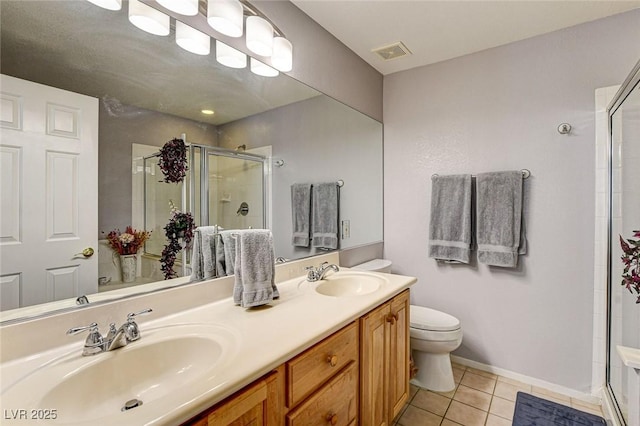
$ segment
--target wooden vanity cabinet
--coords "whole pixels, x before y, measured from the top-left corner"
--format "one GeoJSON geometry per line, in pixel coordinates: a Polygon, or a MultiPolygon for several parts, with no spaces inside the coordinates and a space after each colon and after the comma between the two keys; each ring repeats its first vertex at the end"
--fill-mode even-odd
{"type": "Polygon", "coordinates": [[[407,401],[409,392],[409,290],[406,290],[285,363],[272,372],[184,424],[192,426],[214,425],[219,426],[312,426],[316,425],[349,426],[361,425],[370,426],[390,425],[407,401]]]}
{"type": "Polygon", "coordinates": [[[283,366],[279,368],[217,404],[212,408],[183,424],[183,426],[279,426],[282,409],[282,393],[284,373],[283,366]]]}
{"type": "Polygon", "coordinates": [[[360,320],[361,343],[360,352],[361,371],[360,384],[360,424],[373,426],[390,425],[407,401],[409,392],[409,291],[407,290],[365,315],[360,320]]]}

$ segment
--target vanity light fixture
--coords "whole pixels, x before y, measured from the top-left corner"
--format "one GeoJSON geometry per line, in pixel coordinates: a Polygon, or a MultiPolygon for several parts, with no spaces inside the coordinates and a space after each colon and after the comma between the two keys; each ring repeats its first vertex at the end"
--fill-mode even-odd
{"type": "Polygon", "coordinates": [[[247,63],[247,56],[240,51],[236,49],[231,47],[224,43],[216,39],[216,60],[221,64],[231,68],[241,69],[246,67],[247,63]]]}
{"type": "Polygon", "coordinates": [[[170,20],[169,16],[147,5],[142,3],[138,0],[129,0],[129,10],[128,14],[130,22],[138,28],[151,34],[163,36],[169,35],[170,31],[170,20]]]}
{"type": "Polygon", "coordinates": [[[182,48],[192,53],[200,55],[208,55],[210,52],[210,36],[185,24],[180,21],[176,21],[176,43],[182,48]]]}
{"type": "Polygon", "coordinates": [[[259,61],[254,58],[250,58],[250,69],[254,74],[266,77],[275,77],[279,75],[279,71],[259,61]]]}
{"type": "Polygon", "coordinates": [[[199,10],[199,0],[156,0],[160,5],[172,11],[183,15],[192,16],[197,15],[199,10]]]}
{"type": "Polygon", "coordinates": [[[232,37],[241,37],[243,33],[244,8],[239,0],[209,0],[207,6],[207,22],[213,29],[225,35],[232,37]]]}
{"type": "Polygon", "coordinates": [[[88,0],[89,2],[94,4],[105,9],[110,10],[116,11],[121,9],[122,5],[122,0],[88,0]]]}
{"type": "Polygon", "coordinates": [[[285,72],[292,70],[292,45],[290,41],[283,37],[275,37],[273,41],[273,52],[271,60],[273,66],[280,71],[285,72]]]}
{"type": "Polygon", "coordinates": [[[258,55],[268,57],[272,55],[273,49],[273,26],[266,20],[259,16],[249,16],[246,21],[246,45],[249,50],[258,55]]]}

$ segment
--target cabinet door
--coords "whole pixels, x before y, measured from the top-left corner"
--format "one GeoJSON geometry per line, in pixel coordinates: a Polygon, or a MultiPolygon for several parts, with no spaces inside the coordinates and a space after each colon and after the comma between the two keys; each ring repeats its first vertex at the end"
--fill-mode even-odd
{"type": "Polygon", "coordinates": [[[358,363],[352,360],[350,364],[295,409],[287,415],[286,426],[323,426],[327,425],[342,426],[347,426],[357,423],[358,407],[358,363]]]}
{"type": "Polygon", "coordinates": [[[390,303],[385,303],[361,318],[361,390],[361,411],[360,424],[370,426],[379,426],[388,425],[388,397],[387,386],[388,366],[387,359],[389,351],[389,325],[387,321],[391,312],[390,303]]]}
{"type": "Polygon", "coordinates": [[[394,298],[391,302],[391,316],[394,320],[391,325],[390,330],[390,339],[389,372],[388,376],[389,382],[389,395],[388,397],[390,414],[389,418],[391,422],[399,413],[408,399],[409,391],[409,320],[409,293],[408,290],[394,298]]]}

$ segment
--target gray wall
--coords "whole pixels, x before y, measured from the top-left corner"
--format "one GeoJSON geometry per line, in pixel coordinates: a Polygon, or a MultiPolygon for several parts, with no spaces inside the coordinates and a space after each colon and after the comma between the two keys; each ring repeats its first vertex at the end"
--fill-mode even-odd
{"type": "Polygon", "coordinates": [[[109,101],[101,100],[99,115],[99,197],[98,238],[104,238],[101,233],[107,233],[113,229],[123,230],[132,223],[132,144],[137,143],[161,147],[168,141],[186,132],[188,141],[208,145],[217,145],[217,131],[215,126],[197,122],[157,112],[124,105],[115,105],[109,101]]]}
{"type": "Polygon", "coordinates": [[[385,256],[394,262],[394,272],[416,276],[420,279],[412,289],[412,303],[445,311],[461,319],[465,337],[457,355],[585,392],[590,391],[592,351],[595,168],[594,89],[621,83],[640,56],[640,10],[635,11],[444,62],[384,77],[385,169],[385,256]],[[522,258],[517,269],[488,268],[484,265],[459,266],[439,265],[427,256],[431,174],[471,173],[529,168],[533,176],[526,182],[531,195],[528,219],[529,254],[522,258]],[[575,127],[570,137],[559,135],[555,128],[564,121],[575,127]]]}
{"type": "Polygon", "coordinates": [[[251,3],[274,22],[292,42],[294,51],[293,70],[287,74],[312,87],[352,107],[377,120],[382,122],[382,92],[383,76],[288,0],[258,0],[251,3]]]}

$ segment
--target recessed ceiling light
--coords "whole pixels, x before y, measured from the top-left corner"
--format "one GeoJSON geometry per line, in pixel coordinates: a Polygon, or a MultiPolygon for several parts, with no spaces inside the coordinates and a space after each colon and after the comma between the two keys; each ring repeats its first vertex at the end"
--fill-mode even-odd
{"type": "Polygon", "coordinates": [[[206,115],[213,115],[214,113],[214,111],[209,109],[205,109],[201,110],[202,113],[206,115]]]}

